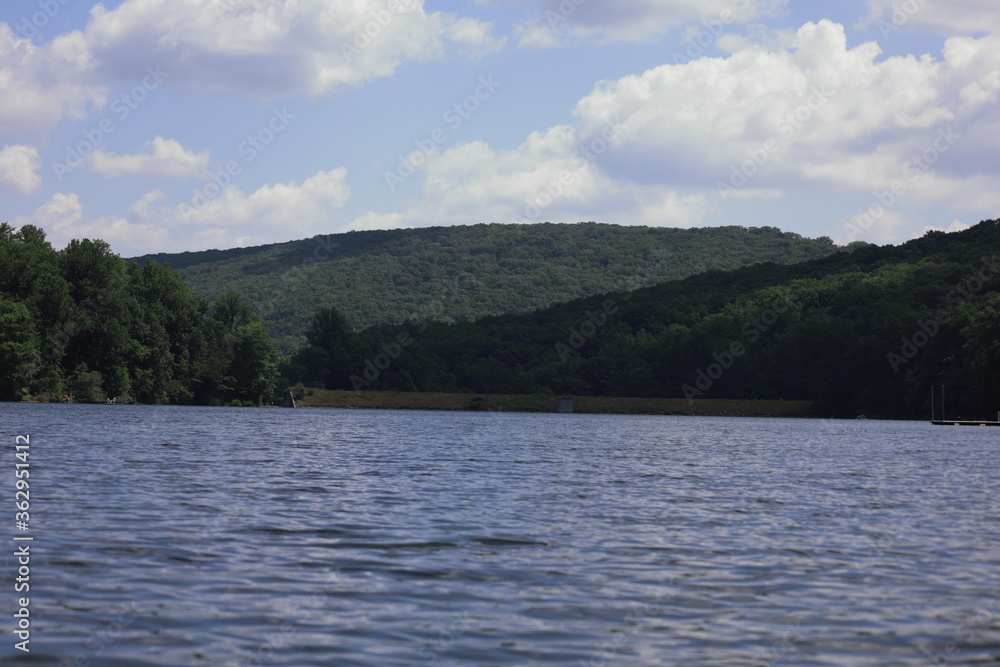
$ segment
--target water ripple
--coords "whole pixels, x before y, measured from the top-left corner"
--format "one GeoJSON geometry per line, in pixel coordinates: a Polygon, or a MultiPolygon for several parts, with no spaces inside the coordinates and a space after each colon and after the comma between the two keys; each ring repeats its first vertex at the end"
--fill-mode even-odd
{"type": "MultiPolygon", "coordinates": [[[[1,408],[12,429],[32,434],[32,490],[38,493],[32,579],[33,649],[30,664],[7,644],[0,653],[4,665],[332,665],[869,665],[996,664],[1000,655],[1000,510],[995,437],[981,429],[940,429],[922,423],[563,415],[223,409],[14,405],[1,408]]],[[[8,583],[16,574],[9,556],[2,571],[8,583]]]]}

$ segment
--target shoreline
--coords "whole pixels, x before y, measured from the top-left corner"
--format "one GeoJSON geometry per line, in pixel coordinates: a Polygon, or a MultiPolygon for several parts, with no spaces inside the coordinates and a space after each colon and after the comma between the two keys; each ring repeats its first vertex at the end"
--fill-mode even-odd
{"type": "MultiPolygon", "coordinates": [[[[560,398],[567,398],[559,395],[479,394],[361,391],[312,389],[296,403],[298,408],[383,409],[456,411],[531,412],[556,413],[560,398]]],[[[631,398],[619,397],[580,396],[573,398],[573,413],[582,414],[665,415],[757,417],[814,417],[811,401],[770,400],[704,399],[631,398]]]]}
{"type": "MultiPolygon", "coordinates": [[[[296,402],[296,407],[302,409],[351,409],[418,410],[454,412],[487,412],[558,413],[559,400],[568,397],[556,395],[441,393],[333,390],[309,389],[306,396],[296,402]]],[[[573,398],[572,414],[754,417],[803,418],[815,418],[811,401],[740,399],[682,399],[582,396],[573,398]]],[[[57,405],[62,403],[50,401],[17,401],[16,403],[57,405]]],[[[252,406],[221,405],[195,407],[248,408],[252,406]]],[[[114,406],[153,405],[134,403],[119,403],[114,406]]],[[[104,403],[73,403],[68,405],[107,405],[104,403]]],[[[282,408],[277,404],[254,407],[282,408]]]]}

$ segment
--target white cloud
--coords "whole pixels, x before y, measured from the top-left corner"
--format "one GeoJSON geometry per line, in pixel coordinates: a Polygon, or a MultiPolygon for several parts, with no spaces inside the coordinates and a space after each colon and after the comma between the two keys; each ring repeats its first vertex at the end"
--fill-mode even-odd
{"type": "Polygon", "coordinates": [[[41,160],[36,147],[24,145],[10,145],[0,150],[0,194],[10,193],[27,194],[37,190],[42,183],[38,172],[41,166],[41,160]]]}
{"type": "Polygon", "coordinates": [[[350,197],[350,189],[346,182],[347,170],[340,168],[321,172],[305,180],[301,185],[294,183],[282,183],[264,186],[249,194],[244,194],[235,184],[225,188],[220,195],[199,209],[185,205],[169,210],[170,217],[181,214],[187,224],[203,227],[227,228],[253,226],[262,230],[273,229],[286,236],[291,232],[305,232],[314,224],[326,218],[330,209],[343,206],[350,197]]]}
{"type": "Polygon", "coordinates": [[[302,238],[329,231],[341,223],[334,211],[345,204],[350,195],[346,169],[336,169],[317,173],[300,184],[292,183],[266,185],[247,195],[233,185],[198,210],[186,203],[172,206],[156,206],[167,197],[160,190],[147,193],[131,207],[125,216],[86,217],[78,194],[57,193],[31,215],[16,219],[17,226],[30,223],[44,228],[55,246],[60,247],[75,238],[99,238],[110,243],[114,250],[125,257],[142,254],[153,248],[163,252],[242,246],[286,241],[290,238],[302,238]]]}
{"type": "Polygon", "coordinates": [[[524,0],[514,3],[530,7],[534,16],[517,27],[520,48],[543,48],[561,44],[573,39],[594,39],[605,42],[642,42],[647,41],[671,28],[690,22],[698,22],[715,37],[729,25],[749,21],[763,14],[771,12],[786,4],[786,0],[660,0],[653,2],[646,0],[622,0],[612,3],[583,0],[567,0],[557,3],[546,0],[524,0]]]}
{"type": "Polygon", "coordinates": [[[976,34],[1000,31],[1000,18],[995,0],[950,0],[946,3],[933,0],[868,0],[869,16],[861,25],[876,25],[887,38],[899,31],[918,27],[929,28],[943,34],[953,34],[957,33],[976,34]]]}
{"type": "Polygon", "coordinates": [[[947,227],[926,226],[923,230],[924,234],[931,231],[939,231],[947,233],[959,232],[970,228],[971,226],[958,220],[955,220],[947,227]]]}
{"type": "Polygon", "coordinates": [[[481,53],[496,49],[500,44],[490,36],[490,24],[444,12],[426,13],[421,0],[354,0],[350,3],[316,0],[126,0],[111,11],[97,4],[83,36],[106,76],[133,78],[147,65],[158,65],[173,75],[173,80],[208,92],[234,92],[267,98],[301,91],[317,97],[342,86],[358,84],[374,78],[390,76],[404,60],[428,60],[442,57],[449,49],[481,53]]]}
{"type": "Polygon", "coordinates": [[[600,220],[657,226],[691,226],[701,223],[709,210],[704,194],[680,194],[672,189],[617,181],[601,171],[601,161],[614,149],[616,128],[612,122],[599,131],[582,134],[579,128],[564,125],[531,134],[517,149],[497,152],[481,140],[460,144],[444,152],[430,155],[421,168],[425,175],[420,199],[404,211],[385,214],[368,213],[352,222],[352,228],[365,229],[487,222],[524,222],[600,220]]]}
{"type": "Polygon", "coordinates": [[[402,215],[397,213],[381,214],[370,212],[355,219],[345,228],[350,231],[359,231],[393,229],[410,226],[406,224],[402,215]]]}
{"type": "Polygon", "coordinates": [[[45,46],[37,46],[30,40],[18,38],[6,23],[0,23],[0,100],[0,141],[12,140],[41,139],[64,117],[82,118],[89,108],[103,105],[107,91],[102,87],[87,83],[92,66],[85,44],[78,33],[59,37],[45,46]]]}
{"type": "Polygon", "coordinates": [[[937,201],[974,211],[1000,208],[1000,194],[994,194],[1000,113],[995,101],[1000,97],[1000,44],[996,38],[955,38],[947,42],[941,58],[883,57],[876,42],[848,48],[843,25],[823,21],[804,25],[778,49],[754,45],[724,58],[703,58],[680,65],[663,65],[639,74],[601,83],[575,106],[576,123],[533,133],[515,150],[497,151],[482,141],[472,141],[429,156],[419,170],[425,176],[420,197],[401,212],[367,214],[353,223],[362,229],[381,224],[412,226],[515,220],[562,221],[597,219],[625,223],[686,226],[700,223],[717,208],[719,183],[729,186],[728,198],[777,200],[792,191],[861,193],[866,196],[900,186],[891,210],[864,230],[868,237],[887,242],[907,224],[904,208],[892,208],[905,198],[915,205],[937,201]]]}
{"type": "Polygon", "coordinates": [[[58,248],[73,237],[62,239],[62,233],[65,229],[81,220],[83,210],[78,196],[74,193],[56,193],[46,202],[39,207],[32,216],[15,219],[15,226],[19,227],[25,224],[33,224],[46,230],[50,240],[58,248]]]}
{"type": "Polygon", "coordinates": [[[166,178],[182,178],[200,175],[209,168],[209,150],[199,153],[185,150],[181,144],[175,140],[158,136],[145,144],[149,152],[130,155],[118,155],[107,153],[101,149],[97,149],[83,161],[85,167],[107,177],[134,176],[150,176],[166,178]]]}
{"type": "Polygon", "coordinates": [[[784,196],[784,192],[780,189],[776,188],[771,188],[763,189],[746,187],[738,190],[729,195],[732,199],[752,200],[756,199],[765,200],[773,200],[780,199],[784,196]]]}
{"type": "MultiPolygon", "coordinates": [[[[621,117],[624,129],[614,151],[601,164],[610,177],[644,183],[713,187],[719,183],[765,190],[818,187],[859,191],[888,186],[902,178],[911,159],[928,153],[934,167],[921,171],[921,188],[912,190],[915,197],[935,196],[935,179],[952,179],[947,170],[963,169],[995,174],[994,162],[985,155],[971,162],[957,159],[961,152],[977,150],[982,141],[996,146],[995,133],[984,129],[1000,119],[995,101],[1000,87],[1000,43],[994,38],[948,40],[942,59],[899,57],[877,60],[881,50],[872,42],[849,49],[843,27],[828,21],[802,26],[788,50],[777,51],[756,47],[722,58],[703,58],[684,65],[662,65],[642,74],[602,83],[576,106],[582,129],[596,126],[609,117],[621,117]],[[941,139],[941,132],[950,132],[948,140],[941,139]]],[[[940,189],[943,196],[956,194],[954,187],[940,189]]]]}
{"type": "Polygon", "coordinates": [[[701,223],[707,213],[708,205],[706,197],[701,193],[681,195],[675,191],[669,191],[646,189],[648,193],[639,190],[634,194],[637,205],[634,211],[624,211],[632,223],[652,226],[685,227],[695,226],[701,223]]]}
{"type": "Polygon", "coordinates": [[[904,216],[897,212],[873,202],[870,207],[857,211],[839,224],[833,236],[833,240],[838,244],[845,245],[851,242],[861,240],[871,243],[884,244],[889,243],[896,239],[900,230],[905,228],[907,221],[904,216]]]}

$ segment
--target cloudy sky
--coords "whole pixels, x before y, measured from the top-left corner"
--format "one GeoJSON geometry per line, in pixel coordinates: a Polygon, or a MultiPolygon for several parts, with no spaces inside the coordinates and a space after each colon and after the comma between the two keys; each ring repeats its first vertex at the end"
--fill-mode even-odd
{"type": "Polygon", "coordinates": [[[11,0],[0,9],[0,220],[42,226],[57,248],[78,237],[104,238],[120,255],[245,246],[353,230],[501,222],[585,221],[662,226],[769,225],[813,237],[893,243],[922,235],[927,227],[953,229],[1000,216],[1000,15],[993,0],[848,0],[830,3],[799,0],[318,0],[11,0]]]}

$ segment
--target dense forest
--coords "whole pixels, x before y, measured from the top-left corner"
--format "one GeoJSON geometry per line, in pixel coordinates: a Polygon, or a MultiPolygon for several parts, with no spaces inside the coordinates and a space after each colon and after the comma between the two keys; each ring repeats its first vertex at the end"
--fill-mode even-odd
{"type": "Polygon", "coordinates": [[[289,354],[303,345],[311,317],[320,307],[335,307],[354,330],[416,318],[453,322],[474,321],[484,316],[529,312],[582,297],[656,284],[715,269],[730,269],[765,261],[791,263],[829,255],[837,250],[829,238],[809,239],[771,227],[757,228],[728,227],[695,229],[632,227],[591,223],[541,225],[494,224],[345,233],[269,246],[146,256],[137,261],[154,260],[178,270],[195,294],[210,300],[229,290],[241,295],[261,317],[280,353],[289,354]]]}
{"type": "Polygon", "coordinates": [[[0,400],[58,400],[67,394],[74,402],[122,402],[218,404],[257,403],[272,398],[278,383],[278,359],[272,342],[254,311],[235,294],[222,294],[211,303],[194,295],[176,272],[154,261],[141,265],[121,259],[103,241],[73,240],[64,250],[55,251],[39,228],[28,225],[16,230],[4,222],[0,226],[0,400]]]}
{"type": "Polygon", "coordinates": [[[497,393],[813,400],[821,416],[919,418],[930,416],[930,386],[944,384],[948,387],[948,417],[995,418],[1000,406],[1000,221],[987,221],[961,233],[934,232],[899,246],[856,245],[835,254],[793,265],[766,263],[730,271],[716,271],[640,289],[614,291],[527,314],[484,318],[476,322],[445,323],[418,317],[399,325],[382,324],[355,334],[346,318],[331,307],[319,310],[308,331],[308,343],[284,369],[288,378],[323,383],[328,388],[497,393]]]}
{"type": "MultiPolygon", "coordinates": [[[[1000,409],[1000,221],[987,221],[960,233],[933,232],[902,245],[880,247],[859,243],[837,250],[826,239],[812,244],[772,229],[681,230],[685,243],[665,243],[649,230],[588,224],[523,227],[484,224],[462,232],[510,245],[512,253],[459,251],[455,236],[438,229],[349,234],[306,242],[353,259],[327,260],[352,266],[369,291],[340,288],[339,298],[303,298],[296,310],[315,300],[309,321],[290,338],[304,341],[296,353],[280,358],[261,318],[231,284],[221,284],[212,301],[194,294],[177,271],[149,257],[140,262],[122,260],[102,241],[79,240],[56,252],[38,227],[0,225],[0,400],[56,400],[67,393],[76,401],[220,404],[254,404],[275,399],[283,388],[297,382],[341,389],[657,397],[811,400],[820,416],[926,418],[930,413],[930,386],[947,385],[948,417],[993,418],[1000,409]],[[470,304],[486,298],[513,311],[527,306],[502,297],[508,283],[518,284],[542,303],[575,290],[589,296],[528,312],[478,317],[470,304]],[[710,261],[714,242],[738,250],[739,262],[750,264],[754,254],[771,253],[778,259],[729,270],[710,270],[678,280],[663,280],[667,273],[710,261]],[[374,287],[391,267],[414,258],[414,247],[427,254],[403,282],[374,287]],[[372,324],[362,330],[337,304],[342,300],[367,309],[372,324]],[[465,252],[467,266],[480,261],[483,273],[455,274],[445,258],[465,252]],[[570,231],[579,235],[573,251],[552,244],[570,231]],[[591,242],[618,229],[626,241],[591,242]],[[396,297],[390,305],[378,301],[386,289],[396,297]],[[584,281],[584,267],[603,267],[584,281]],[[792,264],[786,261],[797,254],[813,258],[792,264]],[[541,261],[551,254],[564,264],[541,261]]],[[[259,256],[260,248],[185,254],[187,270],[223,277],[232,263],[259,256]]],[[[274,282],[295,253],[284,246],[284,260],[274,255],[257,273],[274,282]]],[[[318,257],[289,282],[320,276],[307,268],[323,264],[318,257]]]]}

